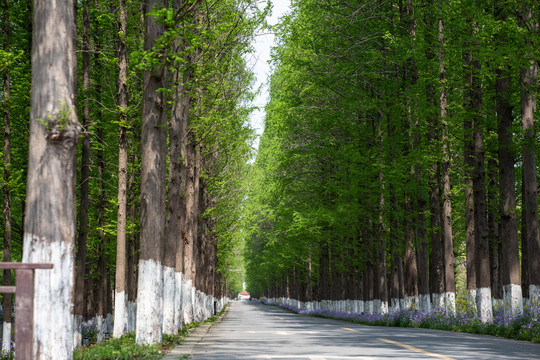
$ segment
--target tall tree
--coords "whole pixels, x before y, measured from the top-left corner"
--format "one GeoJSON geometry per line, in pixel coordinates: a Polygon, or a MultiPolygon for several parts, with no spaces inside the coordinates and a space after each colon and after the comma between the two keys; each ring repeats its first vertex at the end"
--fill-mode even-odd
{"type": "MultiPolygon", "coordinates": [[[[513,118],[512,114],[513,110],[511,103],[511,85],[508,65],[504,64],[496,72],[496,101],[498,132],[498,146],[500,209],[500,227],[502,243],[503,281],[503,288],[506,316],[515,316],[521,314],[523,310],[520,271],[519,250],[517,223],[515,185],[515,170],[512,131],[513,118]]],[[[495,9],[497,19],[504,22],[507,16],[505,8],[499,5],[495,9]]],[[[503,60],[505,63],[509,54],[503,53],[503,60]]],[[[504,40],[503,35],[498,35],[502,45],[504,40]]]]}
{"type": "MultiPolygon", "coordinates": [[[[10,69],[8,65],[4,70],[3,79],[3,92],[4,96],[3,100],[4,150],[3,156],[4,164],[4,177],[3,190],[4,194],[3,209],[4,231],[4,262],[11,262],[12,233],[11,212],[11,105],[10,107],[11,82],[10,69]]],[[[2,354],[9,354],[11,350],[11,329],[12,296],[8,293],[4,294],[3,309],[3,332],[2,349],[2,354]]],[[[10,0],[4,0],[2,3],[3,31],[5,39],[4,40],[3,49],[6,53],[10,53],[10,0]]],[[[7,269],[3,273],[4,278],[3,281],[4,286],[11,286],[11,270],[7,269]]]]}
{"type": "Polygon", "coordinates": [[[75,154],[81,129],[76,117],[74,105],[73,43],[72,38],[75,27],[72,1],[61,2],[36,0],[34,4],[32,59],[32,77],[30,135],[30,146],[24,238],[23,262],[53,263],[53,270],[36,271],[34,309],[34,357],[41,359],[72,359],[73,339],[71,312],[73,284],[75,223],[75,154]]]}
{"type": "MultiPolygon", "coordinates": [[[[521,70],[520,77],[522,126],[524,139],[522,148],[523,158],[523,213],[522,220],[524,224],[522,239],[522,252],[527,253],[526,259],[529,284],[529,302],[534,303],[540,302],[540,255],[540,240],[538,206],[538,190],[535,153],[535,122],[534,115],[537,104],[537,96],[533,89],[538,80],[538,63],[532,59],[531,53],[535,46],[527,42],[525,48],[527,52],[525,57],[528,63],[521,70]]],[[[538,22],[532,15],[532,8],[524,10],[521,22],[523,27],[538,31],[538,22]]]]}
{"type": "Polygon", "coordinates": [[[443,157],[441,164],[443,197],[442,218],[443,254],[444,266],[445,308],[451,313],[455,313],[455,285],[454,262],[453,228],[452,219],[451,188],[450,176],[451,154],[449,135],[448,122],[446,72],[444,45],[445,41],[444,37],[445,29],[441,11],[441,4],[439,0],[438,5],[439,12],[438,27],[439,57],[438,56],[439,65],[439,69],[440,91],[439,98],[441,125],[441,136],[443,157]]]}
{"type": "Polygon", "coordinates": [[[76,269],[75,276],[74,307],[74,337],[75,347],[80,347],[82,344],[82,336],[81,329],[84,312],[85,298],[85,283],[87,252],[87,241],[89,226],[89,205],[90,159],[90,49],[90,11],[89,1],[87,0],[83,3],[82,56],[83,64],[82,68],[84,101],[83,99],[83,121],[82,123],[84,132],[82,142],[81,167],[80,196],[79,225],[77,240],[76,269]]]}
{"type": "Polygon", "coordinates": [[[125,0],[119,0],[117,9],[118,15],[118,36],[117,43],[118,51],[117,103],[119,120],[118,157],[118,200],[117,223],[116,260],[114,323],[113,337],[120,337],[128,331],[127,267],[127,215],[128,163],[128,103],[128,90],[127,85],[128,69],[127,46],[126,42],[127,32],[127,12],[125,0]]]}
{"type": "MultiPolygon", "coordinates": [[[[162,339],[162,303],[160,299],[163,289],[163,279],[162,256],[165,233],[164,229],[165,225],[166,159],[166,105],[163,92],[158,91],[164,88],[164,71],[162,65],[153,60],[148,66],[144,73],[142,121],[141,204],[141,229],[137,303],[136,342],[140,344],[160,343],[162,339]]],[[[150,0],[144,3],[145,25],[145,32],[144,49],[148,52],[159,50],[155,48],[156,42],[164,32],[164,25],[151,12],[164,7],[163,1],[155,0],[150,0]]]]}

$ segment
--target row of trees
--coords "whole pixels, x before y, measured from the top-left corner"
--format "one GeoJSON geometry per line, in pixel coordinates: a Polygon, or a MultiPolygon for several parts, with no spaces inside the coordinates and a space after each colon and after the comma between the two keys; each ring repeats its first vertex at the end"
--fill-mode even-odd
{"type": "MultiPolygon", "coordinates": [[[[73,348],[81,345],[81,322],[96,317],[98,324],[98,342],[104,338],[108,314],[114,313],[114,337],[136,330],[137,343],[159,343],[163,333],[176,333],[182,324],[201,319],[216,301],[242,289],[238,259],[240,236],[238,221],[247,161],[251,156],[252,130],[246,125],[252,75],[247,64],[251,39],[266,15],[252,1],[234,0],[206,1],[85,1],[3,0],[0,15],[2,23],[0,61],[3,84],[1,94],[4,124],[3,177],[3,216],[4,261],[42,262],[53,263],[53,270],[37,271],[34,335],[38,359],[71,359],[73,348]]],[[[4,334],[10,333],[11,296],[4,294],[4,334]]],[[[4,273],[4,284],[9,285],[13,280],[9,271],[4,273]]],[[[4,351],[9,351],[9,336],[4,336],[4,351]]]]}
{"type": "Polygon", "coordinates": [[[538,235],[536,101],[538,81],[540,7],[533,1],[477,1],[371,0],[361,1],[311,0],[293,2],[293,11],[278,28],[281,41],[274,51],[274,72],[271,79],[266,124],[254,170],[254,179],[246,209],[246,267],[250,291],[272,297],[289,297],[303,301],[357,299],[373,304],[374,310],[382,313],[413,305],[421,310],[440,305],[452,313],[456,308],[456,288],[458,300],[470,300],[484,322],[491,319],[493,299],[504,301],[507,315],[523,312],[523,297],[532,305],[540,304],[540,239],[538,235]]]}

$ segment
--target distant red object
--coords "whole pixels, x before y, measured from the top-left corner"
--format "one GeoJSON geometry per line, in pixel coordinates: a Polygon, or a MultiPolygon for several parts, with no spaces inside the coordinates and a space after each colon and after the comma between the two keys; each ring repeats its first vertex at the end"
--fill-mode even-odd
{"type": "Polygon", "coordinates": [[[243,291],[238,294],[240,295],[250,295],[248,292],[244,291],[243,291]]]}

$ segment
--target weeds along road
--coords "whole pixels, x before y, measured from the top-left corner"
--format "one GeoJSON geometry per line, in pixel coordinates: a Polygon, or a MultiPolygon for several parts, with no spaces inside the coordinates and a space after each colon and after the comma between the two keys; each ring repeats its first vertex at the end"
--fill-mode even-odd
{"type": "Polygon", "coordinates": [[[295,314],[274,306],[263,305],[255,301],[233,301],[227,315],[220,323],[212,326],[210,330],[194,348],[189,358],[193,360],[223,360],[246,359],[296,360],[397,359],[478,359],[482,360],[513,359],[540,359],[540,344],[509,340],[488,336],[466,334],[435,330],[409,328],[372,327],[334,320],[324,319],[295,314]]]}

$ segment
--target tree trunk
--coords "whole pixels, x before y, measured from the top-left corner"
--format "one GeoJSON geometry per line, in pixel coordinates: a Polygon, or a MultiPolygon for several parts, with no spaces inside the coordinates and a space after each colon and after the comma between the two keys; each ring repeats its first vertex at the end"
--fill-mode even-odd
{"type": "Polygon", "coordinates": [[[74,262],[75,215],[76,211],[74,169],[77,144],[80,133],[80,126],[76,118],[74,103],[73,45],[72,36],[75,29],[73,3],[69,1],[58,3],[36,0],[34,4],[34,28],[33,33],[30,144],[26,209],[24,231],[23,262],[53,263],[53,268],[49,270],[36,270],[35,276],[34,319],[34,359],[71,359],[73,351],[72,301],[74,262]]]}
{"type": "Polygon", "coordinates": [[[441,230],[442,226],[440,197],[440,170],[438,164],[432,165],[434,174],[430,179],[430,215],[431,237],[430,275],[431,281],[432,303],[433,307],[444,307],[444,283],[443,250],[443,246],[441,230]]]}
{"type": "Polygon", "coordinates": [[[512,106],[510,100],[510,80],[507,69],[497,70],[496,83],[496,101],[498,124],[498,141],[500,212],[500,225],[502,244],[502,251],[503,289],[505,306],[504,307],[505,316],[517,316],[523,312],[520,272],[519,248],[516,213],[515,174],[512,133],[512,106]]]}
{"type": "Polygon", "coordinates": [[[126,40],[127,32],[127,11],[125,7],[125,0],[118,0],[118,19],[119,35],[117,41],[118,70],[117,85],[117,97],[119,124],[119,134],[118,143],[119,147],[118,158],[118,194],[116,260],[115,289],[114,326],[113,337],[119,337],[128,332],[128,311],[127,286],[127,266],[126,242],[127,236],[126,232],[127,218],[127,189],[128,143],[127,139],[128,123],[128,105],[127,73],[128,65],[126,40]]]}
{"type": "Polygon", "coordinates": [[[82,142],[81,167],[80,198],[79,227],[77,242],[76,267],[75,280],[74,303],[74,346],[77,348],[82,345],[82,318],[84,314],[85,298],[85,284],[87,244],[89,216],[88,212],[89,204],[90,155],[90,134],[89,130],[90,120],[89,95],[90,85],[90,42],[89,38],[90,30],[90,22],[88,1],[85,1],[83,7],[82,55],[83,59],[83,90],[84,94],[83,113],[83,128],[84,132],[82,142]]]}
{"type": "Polygon", "coordinates": [[[536,97],[533,90],[534,86],[537,82],[537,63],[531,62],[529,66],[521,71],[521,104],[522,126],[524,135],[523,148],[523,200],[524,204],[523,209],[523,220],[525,223],[525,236],[523,237],[522,250],[526,248],[528,268],[529,304],[540,303],[540,246],[539,223],[537,195],[538,190],[536,169],[535,148],[534,112],[536,111],[536,97]]]}
{"type": "Polygon", "coordinates": [[[187,285],[187,305],[184,301],[186,308],[184,312],[185,321],[189,323],[193,321],[196,309],[193,306],[195,301],[194,296],[196,290],[194,282],[196,271],[195,267],[196,263],[195,259],[196,253],[195,244],[197,240],[197,228],[198,206],[199,171],[197,167],[198,160],[197,157],[197,146],[195,143],[195,135],[193,130],[188,130],[188,125],[185,123],[185,133],[187,137],[186,156],[182,158],[186,159],[186,211],[184,241],[184,265],[185,277],[187,285]]]}
{"type": "MultiPolygon", "coordinates": [[[[139,232],[131,232],[129,235],[128,247],[127,270],[127,292],[128,320],[127,333],[135,332],[136,314],[137,275],[138,254],[139,244],[139,232]]],[[[129,218],[131,224],[135,224],[140,217],[139,214],[139,208],[137,198],[137,192],[138,186],[135,180],[135,173],[132,169],[129,176],[129,218]]],[[[132,155],[130,158],[130,164],[138,164],[138,159],[137,155],[132,155]]]]}
{"type": "Polygon", "coordinates": [[[476,307],[476,263],[475,228],[474,206],[473,187],[473,180],[472,171],[474,167],[474,145],[472,135],[472,122],[470,118],[466,117],[464,121],[464,165],[464,185],[465,207],[465,226],[466,248],[466,275],[467,293],[470,305],[476,307]]]}
{"type": "Polygon", "coordinates": [[[386,232],[383,214],[385,204],[384,191],[384,180],[382,170],[379,173],[379,178],[381,189],[379,204],[379,212],[378,227],[379,239],[377,248],[378,266],[377,272],[378,274],[378,290],[380,305],[380,309],[377,309],[380,314],[384,314],[388,313],[388,292],[386,264],[386,232]]]}
{"type": "MultiPolygon", "coordinates": [[[[3,103],[4,141],[4,152],[3,156],[4,164],[4,182],[3,186],[4,196],[3,206],[4,228],[4,262],[11,262],[11,240],[12,236],[11,211],[11,110],[10,98],[11,86],[10,70],[8,66],[4,71],[3,80],[3,90],[4,96],[3,103]]],[[[3,302],[3,327],[2,354],[6,355],[11,352],[11,337],[12,321],[11,317],[12,307],[12,295],[5,292],[3,302]]],[[[5,38],[3,49],[6,53],[10,51],[10,22],[9,18],[10,4],[9,0],[3,0],[3,31],[5,38]]],[[[4,277],[3,282],[3,286],[11,286],[12,271],[7,269],[2,272],[4,277]]]]}
{"type": "MultiPolygon", "coordinates": [[[[141,201],[141,228],[140,251],[137,303],[136,342],[140,344],[162,343],[162,303],[163,285],[162,250],[164,241],[165,217],[166,163],[166,125],[165,121],[166,111],[166,105],[163,93],[158,91],[164,85],[163,70],[159,65],[144,72],[142,124],[141,201]]],[[[164,25],[148,14],[157,7],[164,7],[163,3],[158,0],[150,0],[145,3],[145,36],[144,47],[145,51],[151,51],[156,41],[164,33],[164,25]]]]}
{"type": "Polygon", "coordinates": [[[499,230],[500,226],[499,215],[500,210],[498,192],[499,183],[498,185],[499,172],[498,163],[494,158],[490,157],[487,162],[487,177],[488,175],[487,192],[488,230],[488,237],[490,240],[490,264],[492,297],[495,299],[503,299],[502,288],[502,282],[499,281],[502,271],[500,264],[500,257],[501,257],[499,249],[501,247],[500,240],[500,234],[499,230]]]}
{"type": "MultiPolygon", "coordinates": [[[[405,293],[407,304],[407,308],[418,305],[418,274],[416,256],[413,226],[412,222],[406,218],[405,223],[405,244],[404,267],[405,293]]],[[[406,215],[410,213],[410,205],[406,199],[405,210],[406,215]]]]}
{"type": "Polygon", "coordinates": [[[451,153],[447,122],[447,102],[446,79],[446,72],[444,58],[444,24],[442,18],[438,18],[439,65],[439,75],[441,84],[440,97],[441,137],[443,150],[443,154],[441,166],[442,173],[443,189],[442,229],[443,243],[444,277],[444,297],[446,312],[455,313],[455,285],[454,262],[453,233],[451,195],[450,170],[451,162],[451,153]]]}
{"type": "Polygon", "coordinates": [[[417,308],[421,311],[428,311],[431,309],[431,305],[429,287],[429,265],[427,243],[427,237],[425,220],[426,202],[420,193],[417,198],[416,205],[417,205],[415,230],[417,242],[417,251],[418,277],[419,307],[417,308]]]}
{"type": "MultiPolygon", "coordinates": [[[[189,113],[191,106],[191,98],[187,93],[186,85],[190,81],[186,71],[183,75],[179,71],[175,71],[173,81],[176,91],[169,126],[169,184],[167,197],[166,242],[168,249],[172,250],[174,245],[173,259],[165,259],[165,266],[169,266],[175,270],[175,285],[172,328],[181,329],[183,317],[181,312],[182,306],[184,267],[184,245],[183,238],[185,219],[185,201],[184,197],[186,181],[186,170],[182,156],[185,152],[185,136],[183,124],[187,124],[189,119],[189,113]]],[[[170,330],[164,328],[164,332],[170,330]]]]}
{"type": "Polygon", "coordinates": [[[479,79],[480,63],[476,60],[472,60],[473,71],[471,84],[473,93],[472,98],[471,108],[473,112],[474,164],[473,191],[474,205],[476,272],[476,278],[477,292],[476,290],[478,312],[480,317],[483,322],[489,322],[492,318],[492,312],[490,278],[489,247],[489,240],[487,234],[487,210],[485,180],[485,169],[484,124],[481,113],[481,102],[482,92],[479,79]]]}
{"type": "MultiPolygon", "coordinates": [[[[105,334],[107,330],[105,319],[107,315],[107,304],[108,288],[107,283],[108,277],[106,248],[107,250],[107,238],[104,229],[106,220],[105,215],[106,200],[105,199],[105,162],[103,149],[101,147],[97,152],[98,184],[97,219],[99,246],[98,247],[98,266],[97,271],[98,275],[97,288],[97,342],[99,343],[105,340],[105,334]]],[[[104,139],[101,118],[98,118],[98,126],[96,131],[98,139],[104,139]]]]}

